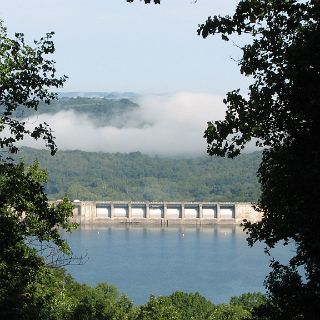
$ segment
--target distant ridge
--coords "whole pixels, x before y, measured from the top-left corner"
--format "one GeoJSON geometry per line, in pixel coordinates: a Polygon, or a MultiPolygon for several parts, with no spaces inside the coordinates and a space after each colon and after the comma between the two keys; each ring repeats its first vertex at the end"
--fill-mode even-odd
{"type": "Polygon", "coordinates": [[[59,92],[58,95],[59,98],[74,98],[78,97],[95,98],[99,98],[118,99],[135,99],[140,96],[136,93],[132,92],[59,92]]]}
{"type": "Polygon", "coordinates": [[[48,151],[27,148],[22,148],[19,154],[28,164],[37,158],[43,168],[47,168],[49,175],[49,180],[46,189],[51,200],[57,199],[68,193],[71,199],[93,200],[101,200],[152,201],[232,201],[249,202],[257,200],[260,190],[256,174],[261,158],[261,152],[256,152],[249,154],[243,154],[233,160],[225,158],[209,157],[200,157],[192,159],[177,159],[161,157],[152,157],[138,152],[124,153],[104,153],[77,151],[59,151],[53,158],[48,151]]]}
{"type": "MultiPolygon", "coordinates": [[[[96,126],[103,126],[110,125],[113,121],[116,118],[127,113],[131,112],[139,107],[139,105],[130,99],[118,96],[118,98],[94,97],[73,97],[62,97],[58,100],[53,102],[49,105],[45,104],[41,102],[38,107],[37,111],[30,108],[27,108],[20,106],[13,113],[16,118],[27,118],[35,115],[48,114],[53,115],[59,112],[66,111],[72,111],[79,115],[80,114],[86,114],[96,126]]],[[[123,123],[118,123],[113,125],[119,127],[123,126],[123,123]]]]}

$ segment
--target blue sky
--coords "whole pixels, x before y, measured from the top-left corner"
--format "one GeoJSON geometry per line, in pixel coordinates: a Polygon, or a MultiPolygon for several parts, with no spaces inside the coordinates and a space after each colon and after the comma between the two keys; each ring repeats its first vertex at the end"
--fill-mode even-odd
{"type": "Polygon", "coordinates": [[[58,71],[70,77],[63,91],[131,91],[143,94],[172,94],[178,92],[210,93],[216,95],[223,95],[228,91],[238,88],[244,88],[249,82],[241,76],[235,59],[239,58],[241,53],[231,42],[227,43],[221,40],[220,36],[203,39],[196,34],[198,24],[204,22],[209,15],[232,13],[238,1],[232,0],[217,1],[211,0],[200,0],[196,3],[192,0],[163,0],[161,5],[146,5],[139,1],[129,4],[124,0],[27,0],[1,0],[0,15],[8,29],[9,34],[23,31],[29,40],[36,39],[48,31],[55,31],[56,52],[53,59],[57,62],[58,71]]]}

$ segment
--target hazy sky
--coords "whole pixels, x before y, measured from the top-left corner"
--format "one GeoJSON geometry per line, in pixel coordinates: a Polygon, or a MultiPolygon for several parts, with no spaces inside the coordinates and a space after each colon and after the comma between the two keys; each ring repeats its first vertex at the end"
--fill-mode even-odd
{"type": "MultiPolygon", "coordinates": [[[[57,68],[61,75],[66,74],[69,78],[62,91],[113,91],[120,92],[129,91],[141,94],[139,110],[132,114],[130,121],[136,121],[137,117],[152,124],[142,128],[128,126],[120,129],[113,124],[98,128],[87,117],[69,113],[61,113],[55,116],[41,115],[31,121],[46,121],[50,123],[54,131],[59,149],[80,149],[88,151],[128,152],[137,151],[153,154],[197,154],[206,152],[206,145],[203,135],[207,121],[222,119],[226,108],[222,102],[225,93],[234,89],[247,87],[249,80],[240,75],[236,60],[242,55],[235,43],[222,41],[220,36],[204,39],[198,36],[196,31],[199,23],[205,22],[208,16],[216,14],[232,14],[238,1],[232,0],[197,0],[162,0],[162,5],[146,4],[138,0],[130,4],[122,0],[1,0],[0,15],[8,29],[9,36],[16,32],[23,32],[28,40],[38,39],[47,32],[55,31],[56,54],[52,57],[57,63],[57,68]]],[[[35,142],[28,141],[29,145],[35,146],[35,142]]]]}
{"type": "Polygon", "coordinates": [[[8,28],[9,35],[15,32],[24,32],[28,40],[37,39],[47,31],[55,31],[56,54],[53,58],[57,63],[58,71],[70,77],[63,91],[132,91],[144,94],[158,93],[197,92],[221,95],[232,89],[246,86],[247,80],[240,76],[237,64],[234,60],[240,56],[240,51],[231,43],[222,42],[220,36],[204,40],[196,34],[198,24],[204,22],[209,15],[232,13],[237,1],[233,0],[216,1],[212,0],[198,0],[196,4],[191,0],[163,0],[161,5],[146,5],[138,0],[131,4],[123,0],[1,0],[0,17],[8,28]]]}

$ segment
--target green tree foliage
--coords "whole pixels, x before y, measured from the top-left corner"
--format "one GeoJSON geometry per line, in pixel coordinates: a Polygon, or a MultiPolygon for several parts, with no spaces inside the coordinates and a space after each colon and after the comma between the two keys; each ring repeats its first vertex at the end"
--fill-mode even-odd
{"type": "Polygon", "coordinates": [[[156,320],[161,319],[180,320],[184,319],[197,320],[202,320],[209,319],[210,315],[215,311],[216,307],[209,301],[203,297],[198,293],[176,292],[168,296],[155,297],[151,295],[150,300],[146,304],[141,306],[136,320],[156,320]]]}
{"type": "Polygon", "coordinates": [[[187,319],[190,320],[248,320],[253,318],[256,308],[265,306],[266,300],[264,296],[261,293],[245,294],[239,297],[233,297],[229,304],[221,304],[215,305],[197,293],[176,292],[168,296],[161,296],[157,297],[151,296],[148,302],[140,307],[136,319],[139,320],[156,320],[160,319],[183,320],[187,319]]]}
{"type": "Polygon", "coordinates": [[[94,288],[86,286],[82,286],[82,290],[86,291],[80,295],[83,295],[79,298],[70,318],[76,320],[99,319],[103,319],[126,320],[133,319],[135,312],[134,308],[132,303],[126,296],[119,293],[116,287],[104,283],[100,283],[94,288]]]}
{"type": "Polygon", "coordinates": [[[135,319],[137,311],[132,302],[115,287],[102,282],[95,287],[91,287],[77,282],[61,268],[56,269],[42,268],[36,280],[32,283],[30,289],[34,290],[32,295],[33,301],[25,309],[25,314],[27,319],[73,320],[86,320],[90,319],[94,320],[98,319],[105,320],[113,319],[114,320],[124,320],[135,319]]]}
{"type": "Polygon", "coordinates": [[[32,290],[34,291],[32,303],[29,308],[30,319],[71,320],[111,320],[221,320],[236,320],[253,319],[253,310],[258,306],[262,306],[265,300],[264,296],[258,293],[250,294],[245,294],[239,297],[233,297],[229,304],[221,304],[215,305],[198,293],[175,292],[168,296],[160,296],[156,297],[151,295],[149,301],[142,305],[138,306],[134,306],[131,300],[125,295],[121,294],[115,286],[104,283],[100,283],[94,287],[78,283],[68,274],[62,268],[56,269],[43,269],[36,281],[32,283],[32,290]]]}
{"type": "Polygon", "coordinates": [[[251,313],[252,312],[256,309],[259,308],[267,303],[266,296],[261,293],[245,293],[241,295],[233,297],[230,300],[230,305],[236,305],[240,306],[244,309],[251,313]]]}
{"type": "Polygon", "coordinates": [[[180,320],[182,317],[180,310],[173,305],[168,301],[167,297],[157,297],[151,296],[149,301],[144,305],[140,307],[138,318],[140,320],[180,320]]]}
{"type": "Polygon", "coordinates": [[[42,166],[47,168],[50,178],[46,186],[46,191],[51,199],[59,199],[65,194],[74,199],[89,200],[173,201],[254,201],[258,199],[260,190],[256,176],[256,172],[261,158],[261,153],[244,154],[235,160],[218,158],[202,157],[190,159],[181,159],[153,157],[136,152],[127,154],[92,153],[80,151],[58,151],[55,157],[51,157],[47,151],[23,148],[20,154],[28,164],[37,158],[42,166]]]}
{"type": "Polygon", "coordinates": [[[278,1],[263,0],[259,1],[244,0],[239,3],[233,16],[213,16],[200,26],[198,32],[204,37],[219,33],[226,42],[234,35],[246,35],[246,39],[251,38],[248,44],[242,47],[243,55],[239,62],[241,73],[255,80],[244,96],[237,90],[228,93],[225,102],[228,108],[224,121],[209,122],[205,134],[208,144],[208,154],[232,157],[238,155],[248,141],[255,137],[257,145],[266,147],[258,173],[259,181],[262,187],[262,192],[256,208],[264,213],[262,221],[256,224],[246,223],[245,227],[249,234],[249,244],[264,240],[268,248],[283,240],[285,244],[292,239],[296,245],[296,254],[290,261],[289,266],[282,265],[276,261],[272,263],[273,271],[266,281],[274,311],[269,318],[276,319],[317,319],[320,312],[320,243],[318,233],[320,218],[317,201],[320,197],[320,173],[319,169],[320,145],[318,137],[320,116],[320,2],[315,0],[305,1],[288,0],[278,1]],[[303,266],[305,273],[305,280],[301,279],[298,267],[303,266]]]}
{"type": "Polygon", "coordinates": [[[214,304],[206,299],[198,293],[187,293],[178,291],[174,293],[167,297],[168,301],[176,308],[180,311],[182,319],[188,319],[193,320],[191,319],[203,320],[208,319],[209,315],[213,312],[215,308],[214,304]]]}
{"type": "Polygon", "coordinates": [[[25,43],[23,34],[16,34],[14,39],[9,38],[4,27],[0,21],[0,147],[2,151],[0,158],[0,319],[40,319],[40,310],[43,303],[37,303],[37,291],[34,287],[35,283],[40,280],[47,263],[56,262],[51,250],[56,248],[63,254],[70,254],[70,249],[60,236],[59,227],[69,231],[75,226],[67,222],[72,213],[72,204],[65,199],[57,206],[49,206],[43,185],[46,180],[46,172],[40,169],[36,162],[27,169],[23,163],[13,163],[6,153],[16,153],[18,149],[16,143],[28,135],[35,139],[44,139],[52,155],[57,151],[50,128],[45,124],[40,124],[30,129],[25,122],[13,118],[13,113],[19,105],[36,110],[41,100],[48,104],[56,96],[49,91],[51,87],[61,87],[66,77],[56,78],[54,63],[46,57],[55,51],[51,40],[52,32],[34,43],[34,48],[25,43]],[[38,253],[44,252],[48,248],[47,255],[48,261],[38,253]]]}
{"type": "MultiPolygon", "coordinates": [[[[77,97],[75,98],[62,98],[52,101],[49,105],[43,102],[39,103],[37,110],[33,109],[27,109],[23,106],[18,106],[13,113],[14,118],[23,119],[36,115],[44,114],[55,114],[64,111],[73,111],[76,117],[80,115],[85,115],[97,126],[105,126],[109,124],[114,125],[115,121],[111,121],[116,117],[132,111],[139,106],[135,103],[128,99],[89,98],[81,97],[77,97]]],[[[118,127],[124,126],[122,123],[117,123],[118,127]]]]}
{"type": "MultiPolygon", "coordinates": [[[[26,318],[38,309],[33,295],[37,293],[33,288],[33,282],[38,281],[46,266],[67,263],[69,262],[68,257],[71,253],[67,244],[60,236],[59,229],[63,228],[68,232],[75,226],[69,223],[68,219],[72,214],[72,204],[64,198],[57,206],[48,206],[48,200],[42,185],[46,176],[45,172],[39,169],[37,163],[26,169],[23,163],[14,165],[10,163],[0,163],[0,170],[0,288],[0,315],[9,319],[20,318],[25,314],[26,318]],[[53,250],[60,251],[62,255],[56,256],[53,250]],[[67,261],[62,257],[65,253],[67,261]],[[41,254],[45,254],[46,260],[41,254]]],[[[35,319],[31,315],[29,319],[35,319]]]]}
{"type": "Polygon", "coordinates": [[[38,41],[34,41],[35,47],[33,48],[25,43],[24,35],[20,33],[16,33],[14,39],[8,38],[6,29],[0,21],[0,104],[1,108],[0,113],[0,147],[3,148],[7,147],[9,151],[13,153],[17,152],[16,142],[23,139],[28,135],[35,139],[41,138],[45,140],[53,155],[56,149],[51,130],[46,123],[40,124],[31,129],[27,127],[25,122],[14,119],[12,116],[20,104],[26,108],[37,110],[39,103],[42,101],[48,105],[57,95],[49,91],[53,87],[61,87],[65,81],[67,77],[55,78],[56,71],[54,61],[47,59],[47,55],[52,54],[55,49],[52,40],[53,33],[48,33],[38,41]]]}
{"type": "Polygon", "coordinates": [[[222,305],[218,305],[212,314],[208,319],[209,320],[247,320],[251,318],[251,314],[241,306],[239,305],[234,305],[234,306],[227,304],[220,304],[222,305]]]}

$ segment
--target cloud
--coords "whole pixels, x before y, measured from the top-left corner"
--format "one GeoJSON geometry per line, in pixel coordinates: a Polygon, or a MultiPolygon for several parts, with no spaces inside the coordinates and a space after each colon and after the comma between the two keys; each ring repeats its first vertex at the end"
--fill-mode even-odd
{"type": "MultiPolygon", "coordinates": [[[[140,107],[132,111],[119,116],[111,120],[111,124],[100,127],[95,126],[88,116],[71,111],[60,112],[54,115],[44,114],[26,119],[27,123],[45,122],[49,123],[54,132],[58,148],[64,150],[75,150],[113,152],[133,152],[138,151],[149,154],[168,155],[190,155],[203,154],[206,149],[206,143],[203,136],[207,121],[223,119],[226,108],[222,101],[223,97],[205,94],[182,92],[171,96],[144,96],[139,102],[140,107]]],[[[23,144],[33,147],[42,147],[43,145],[27,139],[23,144]]]]}

